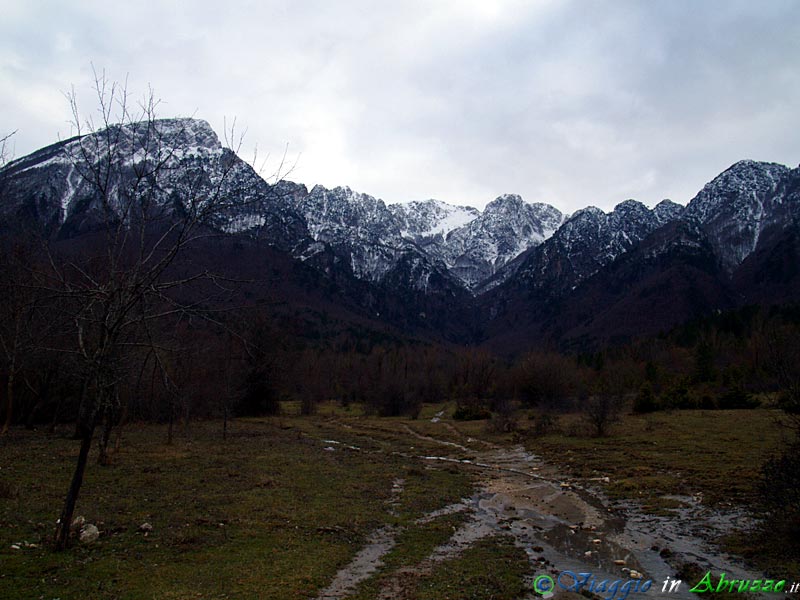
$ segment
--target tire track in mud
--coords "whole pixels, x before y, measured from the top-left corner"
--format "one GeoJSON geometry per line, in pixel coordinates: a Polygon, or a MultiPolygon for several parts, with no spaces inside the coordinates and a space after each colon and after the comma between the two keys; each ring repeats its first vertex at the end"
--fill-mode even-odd
{"type": "Polygon", "coordinates": [[[398,528],[387,526],[374,531],[366,540],[366,544],[356,555],[348,565],[337,573],[331,584],[319,593],[315,600],[339,600],[345,598],[356,590],[358,584],[367,579],[382,566],[382,559],[394,546],[398,528]]]}
{"type": "Polygon", "coordinates": [[[472,451],[469,448],[457,443],[445,440],[435,438],[421,434],[413,429],[408,425],[404,424],[402,427],[408,434],[418,439],[437,444],[458,449],[468,453],[472,451]]]}
{"type": "MultiPolygon", "coordinates": [[[[386,526],[376,530],[367,538],[365,546],[361,549],[346,567],[338,572],[331,584],[319,593],[315,600],[337,600],[345,598],[356,590],[358,584],[372,576],[382,565],[382,559],[395,545],[396,536],[402,529],[392,526],[386,526]]],[[[389,515],[397,516],[396,507],[399,502],[399,498],[403,491],[405,482],[403,478],[396,478],[392,484],[391,495],[387,502],[389,515]]],[[[345,449],[360,451],[356,446],[341,444],[333,440],[323,440],[328,443],[340,444],[345,449]]]]}
{"type": "MultiPolygon", "coordinates": [[[[415,521],[418,526],[445,514],[465,511],[471,514],[449,539],[418,564],[400,568],[387,576],[377,597],[386,600],[406,597],[420,578],[430,573],[437,564],[456,557],[479,540],[494,535],[509,535],[527,554],[530,566],[529,586],[537,575],[566,571],[594,573],[597,579],[651,579],[658,590],[665,578],[674,575],[674,568],[665,558],[695,562],[703,568],[741,579],[759,579],[761,574],[749,573],[736,558],[721,555],[708,540],[711,531],[718,535],[737,523],[737,517],[695,503],[671,517],[646,515],[633,503],[609,503],[601,491],[562,476],[557,468],[519,446],[504,449],[469,437],[467,443],[482,444],[482,450],[420,433],[405,423],[402,428],[408,436],[475,456],[467,459],[450,456],[415,456],[400,452],[394,453],[428,462],[447,462],[478,472],[481,482],[472,497],[428,514],[415,521]]],[[[337,576],[334,581],[316,600],[345,599],[359,584],[377,572],[383,556],[390,551],[400,530],[382,528],[337,576]]],[[[686,585],[670,596],[676,598],[693,598],[686,585]]],[[[359,435],[369,436],[367,427],[361,425],[359,435]]]]}

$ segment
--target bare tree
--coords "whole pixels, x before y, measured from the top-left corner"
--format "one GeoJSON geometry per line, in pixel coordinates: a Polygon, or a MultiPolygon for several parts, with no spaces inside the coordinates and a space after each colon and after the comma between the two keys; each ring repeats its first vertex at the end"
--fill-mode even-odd
{"type": "MultiPolygon", "coordinates": [[[[64,146],[67,159],[79,176],[76,193],[84,203],[86,231],[81,244],[68,246],[51,239],[46,246],[47,268],[38,271],[38,289],[56,300],[60,316],[71,325],[71,339],[55,349],[77,356],[82,369],[83,389],[76,427],[82,444],[55,534],[55,547],[60,550],[67,545],[70,526],[96,428],[102,424],[101,457],[105,451],[109,434],[120,411],[119,386],[131,358],[147,347],[158,358],[170,349],[159,345],[158,330],[168,321],[176,322],[188,314],[201,314],[199,302],[186,301],[186,289],[194,286],[205,289],[220,282],[213,275],[181,260],[187,248],[216,233],[221,218],[249,202],[256,202],[265,189],[232,189],[231,180],[237,169],[247,169],[231,149],[222,149],[211,157],[213,170],[184,151],[195,122],[190,120],[159,121],[156,117],[157,102],[152,91],[136,104],[131,102],[126,85],[119,85],[96,73],[94,82],[99,120],[82,118],[74,91],[67,95],[72,112],[72,124],[78,136],[64,146]]],[[[254,174],[248,181],[265,183],[254,174]]],[[[168,369],[162,369],[163,378],[169,379],[168,369]]]]}
{"type": "Polygon", "coordinates": [[[524,403],[548,410],[558,408],[562,410],[568,408],[570,402],[576,394],[579,387],[579,374],[577,366],[574,361],[562,355],[550,352],[532,352],[522,360],[515,370],[514,377],[518,393],[524,403]]]}
{"type": "Polygon", "coordinates": [[[0,138],[0,168],[4,167],[7,163],[11,161],[13,157],[13,153],[11,149],[11,140],[16,133],[16,131],[7,134],[0,138]]]}
{"type": "Polygon", "coordinates": [[[599,375],[595,383],[593,391],[584,403],[583,410],[586,421],[592,426],[594,434],[598,437],[602,437],[608,434],[610,427],[619,420],[624,403],[626,393],[630,389],[629,384],[624,375],[617,371],[607,369],[599,375]]]}

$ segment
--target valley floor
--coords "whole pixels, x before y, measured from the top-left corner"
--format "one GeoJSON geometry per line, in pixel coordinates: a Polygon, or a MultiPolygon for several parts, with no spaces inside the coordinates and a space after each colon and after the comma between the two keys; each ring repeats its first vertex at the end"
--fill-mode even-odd
{"type": "MultiPolygon", "coordinates": [[[[426,406],[418,420],[366,418],[357,410],[323,404],[317,416],[234,420],[224,441],[221,422],[193,423],[168,446],[164,426],[127,425],[112,466],[90,464],[76,512],[101,531],[98,541],[57,554],[45,548],[70,478],[77,445],[68,438],[15,429],[0,441],[0,598],[142,598],[397,599],[535,598],[534,578],[566,571],[594,573],[596,579],[653,581],[651,593],[659,592],[666,577],[681,573],[726,572],[730,577],[758,579],[761,574],[719,546],[728,534],[752,524],[742,507],[752,500],[758,467],[783,441],[774,411],[688,411],[626,418],[610,437],[598,440],[577,435],[580,424],[569,415],[551,422],[548,433],[519,434],[488,434],[485,422],[451,422],[452,406],[426,406]]],[[[688,581],[674,597],[688,597],[688,581]]]]}

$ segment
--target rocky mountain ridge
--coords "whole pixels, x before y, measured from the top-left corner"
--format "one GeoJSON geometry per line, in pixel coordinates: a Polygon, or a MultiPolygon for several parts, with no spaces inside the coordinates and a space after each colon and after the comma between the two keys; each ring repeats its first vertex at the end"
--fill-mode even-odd
{"type": "MultiPolygon", "coordinates": [[[[0,229],[7,230],[32,222],[61,239],[78,236],[110,219],[125,219],[135,198],[133,183],[157,171],[151,204],[166,215],[201,209],[211,196],[222,198],[221,209],[208,216],[207,225],[223,233],[259,239],[340,283],[351,277],[405,300],[413,317],[423,319],[426,311],[415,307],[421,298],[438,296],[443,304],[481,299],[473,330],[511,310],[531,311],[531,319],[543,319],[541,307],[569,299],[575,306],[586,289],[601,290],[593,281],[612,276],[621,283],[648,272],[655,279],[677,281],[658,270],[676,260],[702,266],[702,277],[723,286],[706,285],[704,289],[722,289],[732,281],[755,281],[761,259],[785,267],[773,272],[775,282],[795,277],[786,271],[792,263],[780,253],[795,247],[794,235],[800,216],[800,169],[749,160],[738,162],[710,181],[685,208],[666,199],[651,209],[633,199],[619,203],[610,213],[590,206],[567,216],[549,204],[525,202],[519,195],[505,194],[488,203],[483,211],[434,199],[389,205],[375,197],[343,187],[306,186],[288,181],[269,183],[221,143],[207,122],[193,119],[172,119],[109,129],[87,136],[65,140],[7,164],[0,172],[0,229]],[[110,173],[107,187],[101,189],[91,178],[110,173]],[[624,268],[614,267],[625,257],[624,268]]],[[[792,298],[793,285],[781,283],[784,297],[792,298]]],[[[714,305],[712,299],[696,306],[714,305]]]]}

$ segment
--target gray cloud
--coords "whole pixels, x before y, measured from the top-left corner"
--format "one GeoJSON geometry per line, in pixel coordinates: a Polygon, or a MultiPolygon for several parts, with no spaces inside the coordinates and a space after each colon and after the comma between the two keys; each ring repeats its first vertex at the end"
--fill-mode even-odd
{"type": "Polygon", "coordinates": [[[162,99],[161,116],[194,115],[208,119],[218,131],[234,114],[248,130],[246,149],[258,142],[260,155],[280,156],[288,142],[290,158],[301,155],[291,178],[307,183],[345,184],[392,202],[430,197],[480,206],[504,191],[519,193],[529,201],[548,201],[568,212],[592,203],[607,209],[629,196],[652,204],[666,196],[685,203],[713,176],[742,157],[796,164],[800,159],[796,99],[800,94],[800,4],[794,1],[739,2],[722,0],[524,2],[520,1],[313,2],[217,2],[61,3],[1,1],[0,31],[0,132],[16,129],[16,154],[23,154],[70,134],[68,108],[61,92],[75,84],[85,111],[92,111],[90,62],[142,93],[150,83],[162,99]]]}

